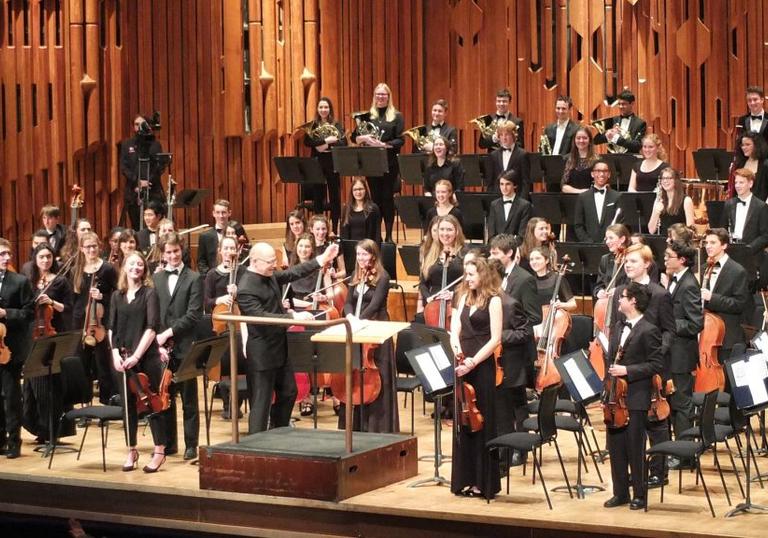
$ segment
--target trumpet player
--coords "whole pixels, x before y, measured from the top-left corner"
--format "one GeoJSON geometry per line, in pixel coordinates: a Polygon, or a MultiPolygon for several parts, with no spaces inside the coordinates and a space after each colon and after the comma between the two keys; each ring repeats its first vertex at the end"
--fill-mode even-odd
{"type": "MultiPolygon", "coordinates": [[[[479,147],[486,150],[490,153],[500,148],[501,143],[495,128],[497,126],[503,122],[508,121],[514,122],[517,127],[517,145],[523,149],[524,127],[522,119],[513,115],[509,109],[511,98],[511,93],[506,87],[497,92],[495,101],[496,107],[496,113],[481,116],[477,120],[485,125],[485,129],[481,128],[481,137],[479,141],[479,147]]],[[[493,182],[498,178],[494,177],[493,182]]]]}
{"type": "Polygon", "coordinates": [[[450,125],[445,122],[446,115],[448,108],[448,102],[444,99],[439,99],[432,104],[431,113],[431,124],[417,127],[410,130],[415,135],[414,140],[414,152],[428,153],[432,153],[434,141],[438,136],[444,139],[448,144],[448,148],[454,155],[458,147],[456,127],[450,125]]]}
{"type": "Polygon", "coordinates": [[[556,121],[546,126],[541,141],[543,146],[545,137],[549,152],[545,152],[544,148],[540,147],[541,154],[560,155],[567,155],[569,154],[578,125],[570,118],[571,110],[573,105],[572,100],[569,96],[562,95],[557,97],[555,105],[555,111],[556,121]]]}
{"type": "Polygon", "coordinates": [[[615,153],[639,153],[642,145],[641,141],[646,131],[646,122],[634,113],[635,96],[630,90],[625,88],[618,96],[616,103],[619,109],[620,115],[593,122],[599,131],[595,138],[595,144],[611,144],[608,149],[615,153]]]}
{"type": "Polygon", "coordinates": [[[347,142],[342,124],[336,121],[332,101],[327,97],[321,97],[318,102],[315,118],[311,124],[303,141],[304,145],[311,148],[311,156],[319,161],[325,180],[326,185],[306,185],[312,191],[307,193],[313,200],[315,213],[323,213],[326,208],[326,187],[328,204],[330,210],[333,232],[337,233],[341,212],[340,175],[334,171],[331,149],[335,146],[346,146],[347,142]]]}

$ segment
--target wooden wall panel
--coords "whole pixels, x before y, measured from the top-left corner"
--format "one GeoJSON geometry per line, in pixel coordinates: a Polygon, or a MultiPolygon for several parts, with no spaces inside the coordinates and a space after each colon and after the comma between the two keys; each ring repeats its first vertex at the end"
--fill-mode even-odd
{"type": "Polygon", "coordinates": [[[182,227],[208,220],[213,200],[220,197],[231,199],[235,217],[246,222],[281,220],[298,199],[297,187],[278,184],[271,158],[277,155],[308,154],[293,129],[313,117],[318,97],[328,95],[345,127],[352,128],[350,112],[369,108],[374,85],[387,82],[408,127],[430,121],[430,104],[441,97],[449,100],[449,122],[458,126],[462,152],[474,152],[478,135],[467,121],[492,110],[496,89],[507,86],[513,92],[512,108],[526,120],[525,147],[535,148],[543,126],[552,121],[555,97],[564,93],[574,97],[574,117],[592,119],[615,112],[608,105],[624,85],[632,88],[638,96],[637,111],[663,139],[674,165],[693,175],[692,151],[700,146],[732,146],[734,119],[744,111],[744,90],[748,84],[768,85],[768,0],[729,0],[722,2],[682,2],[678,0],[391,0],[28,0],[0,0],[0,81],[3,93],[3,134],[0,145],[0,235],[24,242],[38,225],[36,213],[48,201],[68,206],[69,189],[74,182],[85,187],[86,214],[102,235],[117,221],[123,204],[117,157],[119,141],[131,135],[133,115],[161,111],[163,127],[158,136],[166,151],[174,153],[172,171],[179,188],[208,188],[212,194],[199,208],[175,214],[182,227]]]}

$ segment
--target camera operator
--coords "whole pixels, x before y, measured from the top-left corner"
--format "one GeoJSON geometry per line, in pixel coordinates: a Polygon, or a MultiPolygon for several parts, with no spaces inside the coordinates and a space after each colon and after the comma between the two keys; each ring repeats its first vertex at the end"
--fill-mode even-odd
{"type": "Polygon", "coordinates": [[[139,209],[140,205],[140,196],[145,195],[144,203],[154,200],[161,204],[165,203],[161,177],[164,168],[157,155],[163,151],[153,132],[160,129],[159,113],[155,112],[152,117],[148,119],[142,115],[137,115],[134,120],[134,136],[121,144],[120,159],[120,170],[126,180],[124,194],[125,211],[129,216],[133,228],[138,230],[140,226],[141,213],[139,209]],[[148,189],[145,194],[142,189],[148,189]]]}

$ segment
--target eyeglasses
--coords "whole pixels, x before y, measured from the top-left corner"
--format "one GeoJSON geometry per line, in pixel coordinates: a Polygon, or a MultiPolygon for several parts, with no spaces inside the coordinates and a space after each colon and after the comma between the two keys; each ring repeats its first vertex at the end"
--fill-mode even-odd
{"type": "Polygon", "coordinates": [[[664,256],[665,259],[675,259],[679,258],[679,256],[672,254],[665,253],[664,256]]]}
{"type": "Polygon", "coordinates": [[[83,247],[82,248],[87,250],[92,249],[98,249],[98,245],[94,244],[89,244],[91,245],[83,245],[83,247]]]}
{"type": "Polygon", "coordinates": [[[375,93],[374,96],[379,97],[387,97],[390,95],[387,93],[375,93]]]}
{"type": "Polygon", "coordinates": [[[11,257],[12,254],[11,254],[10,250],[8,250],[0,252],[0,257],[4,257],[6,256],[11,257]]]}

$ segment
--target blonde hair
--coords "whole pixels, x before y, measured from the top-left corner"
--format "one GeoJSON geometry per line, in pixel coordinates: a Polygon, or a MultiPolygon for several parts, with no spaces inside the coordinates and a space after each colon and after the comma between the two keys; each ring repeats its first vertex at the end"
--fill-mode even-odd
{"type": "Polygon", "coordinates": [[[144,273],[142,279],[142,286],[153,287],[153,282],[150,274],[147,260],[141,252],[135,251],[125,257],[121,265],[117,285],[117,289],[124,294],[128,291],[128,279],[125,267],[127,260],[134,256],[138,257],[144,262],[144,273]]]}
{"type": "Polygon", "coordinates": [[[665,162],[667,158],[667,153],[659,136],[655,133],[649,133],[642,138],[643,142],[647,140],[653,143],[657,148],[657,158],[665,162]]]}
{"type": "Polygon", "coordinates": [[[625,251],[625,256],[638,251],[640,255],[645,263],[653,262],[654,258],[653,253],[651,249],[648,245],[642,244],[637,243],[629,246],[625,251]]]}
{"type": "MultiPolygon", "coordinates": [[[[377,90],[382,89],[386,91],[388,95],[388,101],[384,119],[391,122],[395,120],[397,110],[396,109],[393,103],[392,92],[389,86],[383,82],[379,82],[374,89],[374,95],[377,90]]],[[[371,106],[369,111],[372,119],[379,119],[379,115],[378,110],[375,104],[375,94],[372,99],[371,106]]]]}
{"type": "MultiPolygon", "coordinates": [[[[465,245],[465,238],[459,221],[452,215],[448,215],[436,217],[431,224],[435,223],[439,226],[442,222],[446,221],[453,225],[456,230],[456,237],[453,245],[449,245],[453,254],[458,254],[465,245]]],[[[439,240],[433,242],[430,249],[426,254],[422,263],[422,274],[425,279],[428,277],[430,267],[435,264],[444,250],[443,246],[439,240]]],[[[431,234],[431,228],[429,233],[431,234]]]]}

